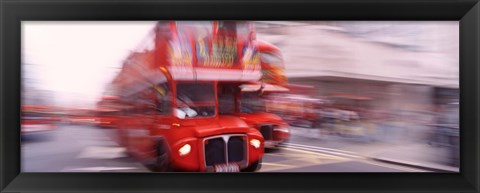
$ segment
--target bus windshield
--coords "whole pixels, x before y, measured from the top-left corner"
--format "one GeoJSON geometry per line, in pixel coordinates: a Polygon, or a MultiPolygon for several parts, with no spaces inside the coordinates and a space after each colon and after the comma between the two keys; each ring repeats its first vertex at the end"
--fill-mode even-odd
{"type": "Polygon", "coordinates": [[[213,83],[177,83],[177,95],[176,99],[177,103],[177,113],[184,114],[179,118],[207,117],[215,116],[215,92],[213,83]]]}
{"type": "Polygon", "coordinates": [[[242,94],[240,104],[240,111],[243,113],[249,113],[262,112],[266,112],[266,108],[265,99],[258,94],[260,93],[254,92],[245,92],[243,93],[242,94]]]}

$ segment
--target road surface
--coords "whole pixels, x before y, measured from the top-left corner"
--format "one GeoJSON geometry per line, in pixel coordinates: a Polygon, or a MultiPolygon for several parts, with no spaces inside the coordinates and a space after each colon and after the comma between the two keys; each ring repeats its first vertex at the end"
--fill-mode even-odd
{"type": "MultiPolygon", "coordinates": [[[[22,142],[22,172],[150,172],[147,168],[135,160],[129,157],[125,153],[125,149],[117,145],[112,138],[114,129],[103,129],[87,125],[62,125],[55,131],[48,135],[29,139],[22,142]]],[[[421,170],[395,165],[372,161],[361,157],[350,155],[341,151],[332,151],[326,148],[312,146],[307,143],[303,142],[297,138],[293,137],[291,141],[280,148],[266,151],[260,172],[424,172],[421,170]]]]}

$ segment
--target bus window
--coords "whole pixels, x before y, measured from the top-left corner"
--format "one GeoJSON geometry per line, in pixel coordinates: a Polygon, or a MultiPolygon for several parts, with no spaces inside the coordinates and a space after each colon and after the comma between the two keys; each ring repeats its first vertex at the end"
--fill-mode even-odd
{"type": "MultiPolygon", "coordinates": [[[[212,21],[177,21],[176,23],[178,31],[182,36],[189,37],[185,34],[193,34],[196,36],[191,38],[195,40],[197,63],[203,65],[206,63],[208,63],[210,51],[209,42],[211,41],[209,35],[212,34],[212,21]]],[[[187,41],[183,43],[188,43],[187,41]]]]}
{"type": "Polygon", "coordinates": [[[252,31],[251,29],[252,27],[250,22],[244,22],[246,21],[241,22],[237,21],[237,25],[236,28],[237,32],[237,36],[238,36],[243,39],[248,38],[250,34],[252,31]]]}
{"type": "Polygon", "coordinates": [[[215,115],[215,106],[214,83],[177,83],[177,99],[176,97],[177,104],[177,110],[181,111],[186,114],[185,118],[202,117],[207,117],[215,115]]]}
{"type": "Polygon", "coordinates": [[[242,93],[240,104],[240,112],[245,113],[265,112],[266,110],[265,100],[255,92],[249,92],[247,93],[242,93]]]}
{"type": "Polygon", "coordinates": [[[237,91],[238,93],[238,87],[235,85],[224,85],[218,87],[219,91],[218,92],[218,104],[219,114],[234,114],[235,112],[235,95],[237,91]]]}

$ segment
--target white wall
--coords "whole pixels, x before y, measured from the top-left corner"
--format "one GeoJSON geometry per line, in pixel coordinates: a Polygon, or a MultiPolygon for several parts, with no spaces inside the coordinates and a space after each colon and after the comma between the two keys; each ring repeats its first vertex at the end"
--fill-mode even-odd
{"type": "MultiPolygon", "coordinates": [[[[258,37],[275,44],[281,48],[285,58],[286,72],[289,77],[318,76],[330,76],[351,77],[363,79],[390,81],[404,83],[414,83],[456,88],[459,84],[458,74],[459,66],[458,22],[452,22],[438,23],[426,22],[419,31],[418,38],[411,38],[411,41],[419,40],[424,47],[423,51],[393,46],[383,43],[374,42],[370,39],[349,34],[341,31],[342,28],[333,28],[320,25],[285,25],[273,35],[265,33],[265,30],[259,30],[258,37]]],[[[402,37],[401,41],[409,41],[402,37]]]]}

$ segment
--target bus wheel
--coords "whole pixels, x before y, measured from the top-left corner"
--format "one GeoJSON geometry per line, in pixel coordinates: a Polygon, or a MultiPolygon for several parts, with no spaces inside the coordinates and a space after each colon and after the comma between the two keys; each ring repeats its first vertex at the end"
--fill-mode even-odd
{"type": "Polygon", "coordinates": [[[155,162],[155,168],[154,166],[155,171],[160,172],[167,172],[172,171],[171,169],[169,152],[167,147],[163,141],[158,141],[156,144],[156,154],[157,156],[155,162]]]}
{"type": "Polygon", "coordinates": [[[262,159],[259,159],[259,160],[250,165],[246,168],[241,171],[243,172],[254,172],[260,170],[261,168],[262,159]]]}

